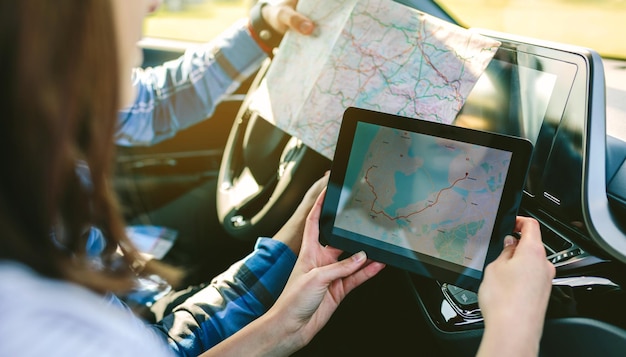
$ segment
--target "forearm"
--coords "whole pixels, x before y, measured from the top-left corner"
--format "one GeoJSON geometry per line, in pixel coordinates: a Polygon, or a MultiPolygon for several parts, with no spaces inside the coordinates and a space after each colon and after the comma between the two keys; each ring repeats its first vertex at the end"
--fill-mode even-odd
{"type": "Polygon", "coordinates": [[[154,144],[172,136],[179,130],[186,128],[211,116],[222,99],[236,90],[242,82],[255,72],[267,56],[258,46],[246,28],[246,23],[243,19],[214,40],[204,45],[187,50],[185,54],[179,58],[154,68],[136,69],[133,75],[133,82],[137,95],[134,104],[119,113],[119,122],[116,139],[118,145],[126,146],[154,144]]]}
{"type": "Polygon", "coordinates": [[[273,304],[282,291],[295,262],[296,257],[286,245],[270,239],[260,239],[255,251],[247,257],[233,265],[230,269],[213,280],[211,284],[174,309],[173,313],[152,326],[159,333],[167,336],[171,347],[180,355],[187,356],[197,355],[214,346],[235,333],[265,313],[273,304]]]}
{"type": "Polygon", "coordinates": [[[201,357],[209,357],[214,356],[225,357],[232,356],[236,357],[241,356],[260,356],[271,357],[288,356],[295,352],[304,346],[303,342],[297,339],[297,334],[293,334],[288,331],[278,317],[273,315],[271,311],[254,321],[237,333],[201,355],[201,357]],[[272,325],[272,329],[267,327],[272,325]]]}

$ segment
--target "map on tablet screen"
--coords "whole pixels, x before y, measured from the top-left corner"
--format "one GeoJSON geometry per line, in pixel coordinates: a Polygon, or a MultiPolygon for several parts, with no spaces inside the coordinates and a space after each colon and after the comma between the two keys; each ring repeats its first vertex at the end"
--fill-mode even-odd
{"type": "Polygon", "coordinates": [[[480,270],[487,252],[488,243],[495,219],[511,159],[511,152],[501,150],[367,123],[358,123],[355,142],[346,172],[346,177],[340,200],[343,204],[335,222],[335,226],[415,251],[443,259],[450,262],[480,270]]]}
{"type": "Polygon", "coordinates": [[[503,237],[512,232],[533,144],[526,139],[479,131],[360,109],[350,108],[345,112],[322,214],[322,237],[332,245],[352,251],[362,249],[375,259],[425,275],[443,277],[449,282],[469,287],[480,281],[485,266],[500,250],[503,237]]]}

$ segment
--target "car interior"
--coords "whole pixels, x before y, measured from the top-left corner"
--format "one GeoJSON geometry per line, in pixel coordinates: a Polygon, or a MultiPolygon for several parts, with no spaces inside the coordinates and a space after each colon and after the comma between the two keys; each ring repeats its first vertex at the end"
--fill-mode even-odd
{"type": "MultiPolygon", "coordinates": [[[[532,217],[540,222],[546,257],[556,268],[540,351],[541,356],[620,356],[626,354],[626,298],[622,285],[626,285],[626,128],[626,64],[624,60],[602,56],[592,48],[481,28],[471,28],[481,34],[499,40],[502,44],[470,94],[453,125],[523,137],[531,141],[534,147],[519,214],[532,217]]],[[[270,236],[279,229],[293,211],[308,188],[331,167],[331,161],[265,120],[250,107],[250,99],[272,62],[269,58],[259,71],[219,105],[212,118],[182,131],[172,138],[150,147],[118,147],[116,186],[127,219],[162,206],[210,179],[218,179],[216,202],[219,219],[231,239],[250,241],[261,235],[270,236]],[[254,190],[243,190],[241,184],[254,181],[254,190]]],[[[469,356],[476,354],[484,327],[476,292],[388,266],[384,271],[349,295],[326,326],[298,356],[389,355],[469,356]]],[[[181,55],[188,43],[149,38],[142,42],[146,66],[154,66],[181,55]]],[[[401,3],[453,23],[462,25],[436,1],[396,0],[401,3]]]]}

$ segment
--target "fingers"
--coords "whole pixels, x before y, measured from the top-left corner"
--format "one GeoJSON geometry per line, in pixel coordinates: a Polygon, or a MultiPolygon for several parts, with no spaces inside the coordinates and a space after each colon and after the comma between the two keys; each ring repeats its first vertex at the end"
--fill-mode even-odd
{"type": "Polygon", "coordinates": [[[366,281],[373,277],[386,267],[386,265],[382,263],[372,261],[368,261],[363,267],[350,276],[344,279],[344,289],[347,293],[351,291],[366,281]]]}
{"type": "Polygon", "coordinates": [[[384,268],[385,264],[380,263],[367,260],[366,252],[360,251],[345,259],[335,263],[324,267],[320,269],[320,274],[323,274],[323,279],[328,282],[342,279],[343,291],[346,294],[369,279],[374,276],[384,268]]]}
{"type": "Polygon", "coordinates": [[[521,233],[522,237],[529,238],[524,240],[527,242],[531,241],[535,244],[541,241],[541,234],[540,227],[538,221],[530,217],[526,217],[518,216],[516,220],[515,230],[521,233]]]}
{"type": "Polygon", "coordinates": [[[526,251],[524,250],[536,251],[540,249],[543,251],[543,247],[541,239],[541,234],[538,222],[533,218],[519,216],[516,218],[515,231],[519,233],[519,239],[509,234],[504,238],[503,249],[498,259],[511,259],[517,250],[526,251]]]}
{"type": "Polygon", "coordinates": [[[518,240],[514,237],[510,235],[507,235],[504,240],[503,247],[503,249],[498,259],[510,259],[513,255],[518,242],[518,240]]]}
{"type": "Polygon", "coordinates": [[[313,33],[315,26],[312,20],[305,16],[299,13],[295,9],[295,1],[285,1],[272,4],[271,2],[270,5],[263,8],[263,16],[268,23],[278,32],[283,34],[290,29],[304,35],[309,35],[313,33]]]}
{"type": "Polygon", "coordinates": [[[307,220],[307,225],[310,222],[316,223],[316,226],[319,221],[319,220],[324,199],[326,191],[326,187],[323,187],[316,200],[310,212],[309,213],[307,220]]]}
{"type": "Polygon", "coordinates": [[[505,237],[504,246],[502,253],[498,259],[511,259],[517,256],[521,259],[526,261],[530,264],[535,261],[545,261],[544,265],[547,267],[546,272],[551,278],[555,276],[556,271],[554,265],[547,260],[544,246],[542,242],[540,226],[538,221],[532,218],[519,216],[516,220],[515,230],[521,234],[519,239],[509,236],[505,237]]]}
{"type": "Polygon", "coordinates": [[[312,201],[316,199],[324,188],[328,185],[329,175],[328,170],[324,175],[315,182],[307,191],[305,195],[305,199],[303,200],[303,204],[304,203],[309,200],[312,201]]]}
{"type": "Polygon", "coordinates": [[[312,208],[321,192],[323,191],[327,184],[328,180],[328,173],[312,185],[306,193],[295,211],[289,219],[274,236],[274,239],[281,241],[288,245],[295,254],[299,254],[305,231],[305,224],[312,208]]]}
{"type": "Polygon", "coordinates": [[[542,242],[540,226],[537,220],[527,217],[517,217],[516,224],[516,230],[521,233],[521,237],[517,249],[529,254],[536,254],[545,258],[545,250],[542,242]]]}
{"type": "Polygon", "coordinates": [[[319,223],[321,212],[326,190],[324,187],[318,196],[312,208],[307,217],[305,225],[304,232],[303,245],[308,246],[312,244],[319,244],[319,223]]]}
{"type": "Polygon", "coordinates": [[[319,179],[308,189],[299,205],[298,204],[297,210],[301,212],[295,212],[300,215],[305,218],[309,213],[316,200],[327,185],[329,176],[330,175],[326,174],[319,179]]]}
{"type": "Polygon", "coordinates": [[[287,28],[294,30],[301,34],[306,35],[310,35],[314,29],[314,25],[312,21],[307,17],[297,12],[292,8],[288,7],[284,7],[281,11],[278,12],[278,19],[279,23],[286,25],[287,28]]]}
{"type": "Polygon", "coordinates": [[[538,221],[532,218],[526,217],[518,217],[516,221],[516,226],[521,233],[521,238],[517,248],[518,252],[517,254],[523,254],[528,259],[536,259],[544,262],[544,266],[547,280],[551,280],[556,275],[556,269],[553,264],[546,259],[546,252],[542,241],[540,225],[538,221]]]}
{"type": "Polygon", "coordinates": [[[344,252],[343,250],[333,247],[329,245],[327,245],[322,248],[329,252],[333,257],[340,257],[344,252]]]}

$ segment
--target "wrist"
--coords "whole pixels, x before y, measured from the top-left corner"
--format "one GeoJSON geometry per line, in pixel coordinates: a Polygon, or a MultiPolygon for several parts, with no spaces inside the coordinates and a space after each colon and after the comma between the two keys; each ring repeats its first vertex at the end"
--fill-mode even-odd
{"type": "Polygon", "coordinates": [[[530,326],[528,326],[523,323],[496,323],[491,321],[485,328],[477,355],[479,357],[502,355],[521,357],[533,357],[538,355],[541,336],[541,329],[538,331],[530,326]]]}
{"type": "Polygon", "coordinates": [[[248,24],[248,31],[260,48],[270,56],[272,55],[273,49],[279,45],[282,39],[283,35],[278,32],[266,22],[262,14],[264,5],[265,6],[269,4],[263,0],[259,0],[251,9],[248,24]]]}
{"type": "Polygon", "coordinates": [[[279,315],[272,313],[272,308],[270,310],[256,319],[228,338],[201,354],[203,356],[287,356],[292,354],[305,345],[301,343],[297,343],[297,334],[290,333],[284,325],[279,315]]]}
{"type": "Polygon", "coordinates": [[[293,354],[305,345],[297,332],[289,328],[285,322],[283,316],[274,309],[270,310],[253,322],[260,328],[259,334],[263,337],[257,346],[261,347],[258,351],[261,355],[270,356],[285,356],[293,354]],[[266,328],[269,326],[274,326],[270,329],[266,328]]]}

